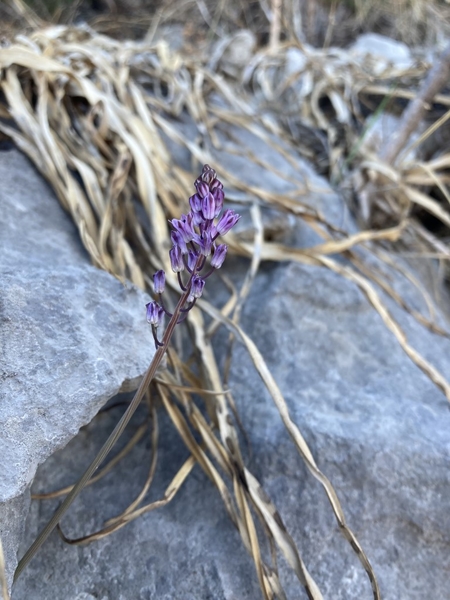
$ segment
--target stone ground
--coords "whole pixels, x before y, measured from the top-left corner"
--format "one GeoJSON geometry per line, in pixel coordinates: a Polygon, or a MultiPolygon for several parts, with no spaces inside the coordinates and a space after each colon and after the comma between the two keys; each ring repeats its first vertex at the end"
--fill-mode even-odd
{"type": "Polygon", "coordinates": [[[0,287],[2,291],[0,302],[0,343],[3,355],[0,371],[0,530],[5,550],[8,573],[15,569],[15,557],[24,519],[28,511],[28,489],[38,465],[75,436],[81,426],[89,422],[107,400],[125,386],[134,386],[147,367],[154,352],[151,335],[145,322],[145,305],[149,297],[131,285],[123,286],[112,276],[91,266],[73,225],[46,184],[25,157],[16,150],[4,149],[0,154],[0,287]]]}

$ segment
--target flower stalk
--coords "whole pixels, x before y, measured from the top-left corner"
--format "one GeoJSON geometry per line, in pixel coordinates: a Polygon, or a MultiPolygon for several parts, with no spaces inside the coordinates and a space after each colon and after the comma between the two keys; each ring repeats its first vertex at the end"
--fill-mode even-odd
{"type": "Polygon", "coordinates": [[[216,173],[209,165],[204,165],[202,173],[195,183],[197,193],[190,198],[191,213],[182,216],[180,220],[173,219],[171,223],[173,230],[171,234],[173,245],[169,253],[172,269],[177,274],[180,287],[182,292],[173,314],[167,312],[162,302],[162,297],[165,287],[165,273],[161,269],[153,277],[155,293],[159,296],[161,304],[154,301],[147,304],[147,319],[152,328],[156,351],[150,364],[133,399],[100,451],[59,507],[49,522],[33,543],[19,562],[14,575],[15,581],[60,521],[78,495],[83,489],[109,453],[123,432],[142,400],[161,363],[176,326],[184,320],[198,298],[202,295],[206,279],[216,269],[222,267],[228,247],[224,244],[216,246],[215,241],[219,235],[226,233],[241,217],[233,211],[227,210],[215,226],[214,221],[222,210],[224,196],[222,183],[216,178],[216,173]],[[165,314],[170,317],[162,339],[158,339],[157,330],[165,314]],[[187,283],[183,283],[180,273],[186,269],[189,275],[187,283]],[[207,266],[207,259],[212,254],[207,274],[201,274],[207,266]]]}

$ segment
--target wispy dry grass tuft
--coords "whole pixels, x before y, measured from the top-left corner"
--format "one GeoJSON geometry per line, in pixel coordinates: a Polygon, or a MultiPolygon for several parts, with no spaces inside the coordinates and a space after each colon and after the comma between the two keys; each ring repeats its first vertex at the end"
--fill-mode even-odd
{"type": "MultiPolygon", "coordinates": [[[[365,94],[402,98],[411,97],[411,81],[418,85],[427,72],[423,64],[402,71],[388,66],[380,73],[374,61],[359,62],[342,50],[308,48],[294,41],[272,43],[270,48],[251,49],[251,58],[244,70],[230,68],[225,49],[235,39],[230,35],[211,51],[206,43],[195,55],[172,51],[164,41],[120,42],[86,28],[57,27],[40,29],[0,50],[0,131],[12,138],[51,184],[60,201],[76,223],[82,241],[94,264],[121,279],[149,289],[150,274],[161,267],[170,272],[167,255],[169,234],[167,220],[185,212],[193,174],[203,162],[214,164],[234,199],[251,206],[252,235],[230,235],[230,248],[235,254],[251,259],[247,276],[237,289],[229,282],[230,297],[221,310],[202,300],[187,320],[193,348],[189,358],[171,348],[168,367],[155,383],[161,402],[191,454],[158,502],[144,504],[157,461],[158,425],[153,395],[148,398],[151,428],[144,422],[128,446],[91,481],[100,479],[149,430],[153,446],[148,475],[141,492],[124,512],[107,521],[102,529],[70,541],[61,533],[68,543],[82,543],[108,535],[143,514],[171,502],[197,462],[221,495],[229,516],[253,560],[263,598],[284,598],[276,560],[277,549],[285,558],[310,598],[323,598],[285,524],[244,461],[240,446],[238,420],[233,396],[227,385],[229,360],[224,373],[219,370],[213,346],[214,335],[220,325],[229,329],[229,357],[236,340],[244,345],[308,471],[321,483],[340,528],[368,575],[375,599],[380,598],[376,577],[368,559],[346,519],[335,489],[319,468],[259,350],[239,325],[241,311],[262,261],[294,261],[332,270],[359,287],[408,356],[450,399],[450,385],[442,374],[413,348],[384,300],[386,294],[432,332],[448,335],[435,320],[433,301],[423,292],[430,313],[426,316],[411,308],[391,285],[392,266],[419,286],[388,250],[391,244],[420,239],[422,246],[448,259],[449,247],[415,220],[413,206],[420,206],[448,225],[450,221],[449,209],[431,197],[430,190],[438,188],[446,199],[450,154],[443,153],[430,159],[388,165],[360,142],[365,123],[360,110],[360,97],[365,94]],[[249,131],[291,160],[301,152],[313,161],[318,159],[314,144],[301,146],[295,132],[301,126],[320,147],[330,179],[350,185],[382,176],[385,188],[365,211],[367,230],[352,235],[339,230],[304,199],[315,186],[299,177],[289,195],[241,182],[236,174],[215,163],[212,150],[221,150],[220,132],[233,126],[249,131]],[[266,238],[261,212],[269,208],[299,219],[324,239],[321,244],[307,248],[294,248],[266,238]],[[171,141],[181,145],[190,157],[192,169],[186,172],[171,155],[171,141]],[[270,563],[262,558],[262,543],[268,543],[273,552],[270,563]],[[177,124],[187,116],[193,127],[188,136],[177,124]],[[286,65],[295,52],[298,68],[288,71],[286,65]],[[373,215],[383,214],[382,226],[373,227],[373,215]],[[266,540],[262,541],[256,522],[262,522],[266,540]],[[213,319],[206,328],[204,314],[213,319]]],[[[246,155],[245,170],[262,162],[258,156],[246,155]]],[[[440,94],[439,103],[450,105],[450,96],[440,94]]],[[[69,488],[45,495],[51,498],[68,492],[69,488]]],[[[263,164],[268,171],[276,172],[272,164],[263,164]]],[[[177,290],[175,278],[167,283],[177,290]]]]}

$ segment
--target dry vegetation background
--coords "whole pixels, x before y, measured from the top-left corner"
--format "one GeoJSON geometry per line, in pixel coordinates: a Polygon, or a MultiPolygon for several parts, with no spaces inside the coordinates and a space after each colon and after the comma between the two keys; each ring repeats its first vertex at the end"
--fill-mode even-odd
{"type": "MultiPolygon", "coordinates": [[[[271,502],[243,462],[232,393],[227,390],[227,373],[219,370],[214,353],[214,335],[220,324],[229,329],[229,353],[236,338],[245,345],[310,473],[322,484],[340,528],[358,556],[371,582],[374,598],[379,598],[379,589],[369,561],[347,523],[335,489],[317,465],[257,347],[239,327],[239,316],[261,261],[295,261],[335,271],[359,287],[412,361],[450,398],[450,384],[442,374],[413,348],[383,301],[385,294],[437,335],[449,335],[436,320],[437,299],[395,258],[400,253],[435,260],[445,280],[450,250],[448,119],[450,115],[448,28],[449,3],[408,0],[390,2],[342,1],[217,1],[196,0],[149,2],[113,0],[94,2],[35,1],[2,3],[2,49],[0,53],[0,133],[23,150],[53,187],[59,199],[77,225],[81,239],[95,265],[150,291],[151,273],[167,265],[168,219],[185,212],[194,177],[204,161],[216,167],[231,200],[251,208],[251,235],[229,235],[233,253],[251,259],[246,277],[237,289],[225,278],[230,294],[227,304],[218,308],[203,300],[188,322],[193,353],[183,353],[179,344],[169,351],[169,368],[153,383],[157,393],[147,397],[152,443],[148,478],[139,497],[90,539],[106,536],[144,513],[170,502],[197,462],[221,495],[230,518],[254,562],[263,598],[285,597],[277,571],[277,552],[283,554],[311,599],[323,597],[271,502]],[[209,149],[220,150],[222,125],[246,129],[270,144],[281,141],[281,151],[290,159],[300,156],[308,159],[348,201],[362,229],[351,235],[334,227],[319,211],[302,200],[310,191],[301,185],[292,193],[282,195],[245,183],[218,165],[209,149]],[[157,458],[157,396],[191,453],[159,503],[145,504],[157,458]],[[363,31],[376,31],[416,47],[415,64],[403,69],[351,57],[344,47],[363,31]],[[324,239],[320,245],[301,249],[268,239],[262,216],[268,208],[303,221],[324,239]],[[391,285],[393,272],[419,288],[429,309],[423,314],[410,307],[391,285]],[[396,135],[375,145],[366,143],[366,133],[383,111],[397,117],[396,135]],[[193,169],[188,172],[173,162],[166,138],[189,150],[193,169]],[[159,33],[169,27],[181,27],[180,47],[171,50],[159,33]],[[300,50],[306,58],[297,72],[287,74],[286,65],[292,48],[300,50]],[[188,115],[196,130],[187,137],[176,125],[188,115]],[[270,543],[271,561],[262,558],[261,545],[270,543]],[[230,50],[243,48],[245,65],[230,50]],[[433,56],[426,49],[442,49],[433,56]]],[[[258,156],[243,156],[247,169],[260,162],[258,156]]],[[[97,479],[114,466],[114,461],[99,472],[97,479]]],[[[147,424],[134,441],[146,433],[147,424]]]]}

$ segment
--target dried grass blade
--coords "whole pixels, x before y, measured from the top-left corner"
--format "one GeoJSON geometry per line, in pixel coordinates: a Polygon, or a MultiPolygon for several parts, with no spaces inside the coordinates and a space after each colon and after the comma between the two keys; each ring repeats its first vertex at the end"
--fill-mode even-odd
{"type": "MultiPolygon", "coordinates": [[[[148,427],[147,423],[141,424],[132,437],[120,452],[115,456],[87,482],[86,486],[92,485],[100,480],[114,468],[132,449],[144,435],[148,427]]],[[[67,495],[73,489],[74,485],[69,485],[64,488],[46,493],[34,494],[30,495],[33,500],[43,500],[55,498],[67,495]]]]}
{"type": "Polygon", "coordinates": [[[327,257],[318,257],[318,261],[335,272],[340,274],[356,283],[380,316],[388,329],[393,333],[402,348],[409,357],[429,378],[436,386],[440,388],[450,402],[450,385],[437,369],[427,361],[408,343],[406,335],[392,316],[369,281],[348,267],[340,265],[327,257]]]}
{"type": "Polygon", "coordinates": [[[369,578],[375,600],[381,600],[379,587],[372,567],[366,555],[353,532],[348,526],[338,497],[330,481],[318,468],[307,444],[296,425],[291,419],[287,405],[275,381],[258,349],[254,343],[243,331],[240,327],[221,315],[215,308],[205,301],[200,301],[199,305],[208,314],[221,321],[240,338],[247,350],[259,374],[270,394],[279,412],[283,422],[310,472],[323,486],[331,505],[337,521],[342,532],[357,555],[369,578]]]}
{"type": "Polygon", "coordinates": [[[261,486],[254,476],[246,469],[245,473],[249,488],[250,495],[256,506],[261,513],[276,542],[281,549],[288,562],[296,574],[299,580],[305,588],[311,600],[323,600],[323,597],[317,585],[307,570],[300,556],[297,548],[293,540],[287,531],[276,508],[264,492],[261,486]]]}
{"type": "Polygon", "coordinates": [[[404,185],[401,187],[411,201],[425,209],[440,220],[450,228],[450,213],[443,209],[440,204],[425,194],[414,188],[408,185],[404,185]]]}

